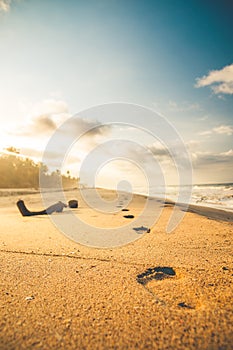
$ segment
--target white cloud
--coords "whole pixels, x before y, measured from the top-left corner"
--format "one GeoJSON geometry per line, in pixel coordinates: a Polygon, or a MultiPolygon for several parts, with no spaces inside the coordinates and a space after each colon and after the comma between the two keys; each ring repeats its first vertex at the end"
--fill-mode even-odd
{"type": "Polygon", "coordinates": [[[197,78],[195,87],[200,88],[200,87],[211,86],[212,91],[216,94],[233,94],[233,64],[231,64],[219,70],[213,70],[208,73],[208,74],[200,78],[197,78]]]}
{"type": "Polygon", "coordinates": [[[212,89],[213,90],[215,94],[233,94],[233,82],[229,82],[227,83],[222,83],[216,86],[213,86],[212,89]]]}
{"type": "MultiPolygon", "coordinates": [[[[61,131],[64,135],[64,137],[69,137],[73,140],[74,135],[83,135],[84,140],[90,144],[96,144],[99,137],[102,137],[108,133],[111,127],[109,126],[103,125],[97,121],[90,121],[86,119],[80,117],[76,117],[73,119],[71,119],[70,123],[65,127],[61,127],[61,131]],[[90,130],[86,133],[85,135],[86,130],[90,130]]],[[[56,116],[47,113],[31,118],[30,122],[24,125],[18,125],[16,129],[10,132],[10,134],[35,138],[52,134],[56,130],[59,128],[59,121],[57,121],[56,116]]],[[[71,115],[67,115],[67,116],[71,118],[71,115]]]]}
{"type": "MultiPolygon", "coordinates": [[[[20,144],[20,148],[24,155],[33,157],[35,160],[41,159],[43,153],[49,137],[57,130],[59,130],[59,142],[61,142],[73,144],[74,139],[82,135],[83,135],[73,147],[74,147],[73,153],[69,154],[68,161],[68,165],[72,163],[76,166],[88,153],[93,148],[100,143],[109,133],[112,126],[104,125],[97,121],[92,121],[76,116],[72,117],[69,111],[67,103],[61,100],[49,99],[50,100],[45,100],[30,106],[28,116],[25,121],[9,129],[8,136],[13,138],[14,143],[9,143],[15,145],[16,139],[20,144]],[[63,126],[60,125],[67,121],[63,126]]],[[[54,149],[47,151],[46,156],[49,160],[49,168],[56,168],[64,155],[62,144],[60,144],[54,149]]]]}
{"type": "Polygon", "coordinates": [[[191,140],[187,142],[186,141],[185,145],[190,153],[193,149],[193,151],[197,151],[197,148],[199,148],[201,143],[200,144],[200,140],[191,140]]]}
{"type": "Polygon", "coordinates": [[[43,114],[29,120],[24,123],[13,125],[10,124],[6,130],[6,133],[13,136],[23,138],[25,142],[25,137],[33,139],[41,137],[40,136],[48,134],[52,132],[56,129],[56,125],[54,121],[52,120],[51,116],[47,114],[43,114]]]}
{"type": "Polygon", "coordinates": [[[8,12],[10,10],[11,0],[0,0],[0,12],[8,12]]]}
{"type": "Polygon", "coordinates": [[[158,159],[163,160],[171,157],[170,156],[168,149],[159,142],[154,142],[153,144],[148,146],[148,148],[152,153],[155,157],[158,157],[158,159]]]}
{"type": "Polygon", "coordinates": [[[233,151],[231,148],[230,150],[222,153],[221,154],[227,157],[233,157],[233,151]]]}
{"type": "Polygon", "coordinates": [[[39,116],[34,120],[32,125],[31,126],[31,131],[32,133],[41,134],[56,130],[56,123],[54,122],[49,114],[45,114],[39,116]]]}
{"type": "Polygon", "coordinates": [[[201,108],[199,104],[197,103],[182,102],[181,104],[178,104],[174,101],[170,100],[168,104],[169,110],[176,112],[181,112],[194,111],[201,110],[201,108]]]}
{"type": "Polygon", "coordinates": [[[206,130],[208,131],[199,132],[199,135],[204,136],[208,136],[212,134],[212,130],[206,130]]]}
{"type": "Polygon", "coordinates": [[[222,125],[218,127],[215,127],[213,130],[213,131],[218,134],[225,134],[229,136],[233,134],[233,126],[226,125],[222,125]]]}
{"type": "Polygon", "coordinates": [[[49,114],[55,114],[68,113],[69,111],[67,103],[65,101],[56,99],[46,99],[38,103],[34,104],[31,111],[32,115],[49,114]]]}
{"type": "Polygon", "coordinates": [[[14,2],[18,2],[23,0],[0,0],[0,14],[1,12],[5,13],[9,12],[13,3],[14,2]]]}
{"type": "Polygon", "coordinates": [[[231,136],[233,133],[233,126],[229,125],[220,125],[220,126],[212,128],[212,129],[204,131],[199,133],[199,135],[206,136],[213,134],[221,134],[231,136]]]}
{"type": "Polygon", "coordinates": [[[66,119],[70,117],[68,106],[66,102],[61,100],[50,99],[46,99],[38,103],[31,105],[27,102],[25,107],[27,107],[27,116],[24,123],[14,126],[9,133],[19,136],[37,137],[37,136],[49,134],[57,129],[61,123],[63,123],[66,119]]]}
{"type": "Polygon", "coordinates": [[[232,149],[228,150],[229,151],[219,153],[203,152],[196,152],[192,153],[192,159],[194,168],[198,168],[204,166],[209,166],[219,164],[226,164],[233,165],[233,151],[232,149]]]}

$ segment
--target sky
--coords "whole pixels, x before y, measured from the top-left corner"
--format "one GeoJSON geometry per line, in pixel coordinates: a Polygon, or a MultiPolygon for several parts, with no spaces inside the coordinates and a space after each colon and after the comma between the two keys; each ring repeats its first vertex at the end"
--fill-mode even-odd
{"type": "MultiPolygon", "coordinates": [[[[190,154],[193,171],[192,183],[216,183],[233,182],[233,53],[232,38],[233,30],[232,19],[233,3],[229,0],[176,0],[155,0],[151,1],[127,0],[0,0],[0,145],[1,152],[10,145],[19,148],[22,155],[32,157],[39,162],[50,139],[59,126],[74,115],[94,106],[115,102],[128,103],[143,106],[164,116],[177,132],[190,154]]],[[[99,127],[85,136],[71,150],[64,163],[64,171],[69,169],[73,175],[78,176],[84,159],[94,149],[104,142],[122,138],[147,147],[159,163],[168,184],[177,183],[177,171],[165,145],[141,129],[127,125],[101,125],[106,118],[94,120],[90,112],[88,118],[80,116],[75,122],[78,133],[97,122],[99,127]]],[[[131,180],[139,185],[144,182],[141,161],[147,158],[143,152],[138,151],[132,163],[118,160],[109,151],[109,163],[97,171],[103,177],[99,182],[112,184],[131,175],[131,180]]],[[[145,130],[154,129],[145,118],[145,130]]],[[[141,114],[135,122],[136,127],[144,117],[141,114]]],[[[131,145],[126,153],[128,158],[132,155],[131,145]]],[[[145,168],[151,164],[149,159],[145,168]]],[[[62,152],[58,146],[57,153],[62,152]]]]}

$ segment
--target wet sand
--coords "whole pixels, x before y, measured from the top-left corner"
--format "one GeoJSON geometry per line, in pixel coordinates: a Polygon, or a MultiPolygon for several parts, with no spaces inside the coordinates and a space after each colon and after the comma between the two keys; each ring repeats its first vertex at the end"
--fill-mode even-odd
{"type": "MultiPolygon", "coordinates": [[[[166,204],[158,221],[149,232],[136,241],[119,248],[95,249],[78,244],[65,237],[53,224],[48,216],[22,217],[14,204],[19,197],[10,196],[0,198],[0,246],[1,286],[0,349],[231,349],[233,341],[232,326],[232,302],[233,298],[232,285],[232,235],[233,231],[232,214],[193,206],[172,234],[166,234],[167,221],[172,211],[172,204],[166,204]]],[[[145,196],[134,196],[127,213],[120,211],[108,218],[98,213],[92,213],[81,200],[77,214],[97,225],[121,225],[128,220],[122,217],[127,214],[137,216],[145,203],[145,196]]],[[[30,194],[23,197],[29,208],[34,210],[43,208],[39,194],[30,194]]],[[[102,194],[107,198],[115,197],[113,192],[103,190],[102,194]]],[[[76,193],[67,193],[67,199],[76,198],[80,199],[76,193]]],[[[67,215],[64,213],[52,215],[67,215]]]]}

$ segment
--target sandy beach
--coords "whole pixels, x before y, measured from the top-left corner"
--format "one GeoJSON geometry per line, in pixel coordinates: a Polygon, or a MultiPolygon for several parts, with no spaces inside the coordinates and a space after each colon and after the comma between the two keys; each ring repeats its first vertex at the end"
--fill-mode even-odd
{"type": "MultiPolygon", "coordinates": [[[[232,286],[232,253],[233,214],[208,208],[191,206],[189,211],[172,234],[166,233],[166,226],[172,211],[172,204],[166,204],[158,221],[150,231],[134,242],[118,248],[98,249],[78,244],[67,238],[55,227],[48,216],[22,217],[15,206],[18,196],[9,196],[0,198],[0,239],[1,285],[0,349],[203,349],[232,349],[233,336],[232,329],[232,301],[233,297],[232,286]]],[[[106,215],[92,213],[76,192],[67,193],[67,199],[78,198],[80,205],[76,211],[77,215],[98,226],[109,225],[123,225],[126,221],[121,210],[106,219],[106,215]]],[[[137,216],[146,200],[143,196],[135,195],[129,204],[127,213],[137,216]]],[[[39,194],[28,194],[21,197],[32,210],[41,209],[42,205],[39,194]]],[[[114,193],[103,189],[101,194],[107,198],[114,197],[114,193]]],[[[52,215],[66,215],[65,212],[52,215]]]]}

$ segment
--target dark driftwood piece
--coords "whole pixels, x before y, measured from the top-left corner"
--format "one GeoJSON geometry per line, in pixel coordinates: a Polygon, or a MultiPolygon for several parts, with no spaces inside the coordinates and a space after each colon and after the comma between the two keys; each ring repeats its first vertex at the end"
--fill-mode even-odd
{"type": "Polygon", "coordinates": [[[68,206],[60,201],[50,206],[46,209],[41,211],[30,211],[26,206],[23,200],[20,200],[16,203],[19,210],[23,217],[24,216],[29,216],[42,215],[46,215],[51,214],[54,212],[62,212],[64,207],[66,207],[68,206]]]}

